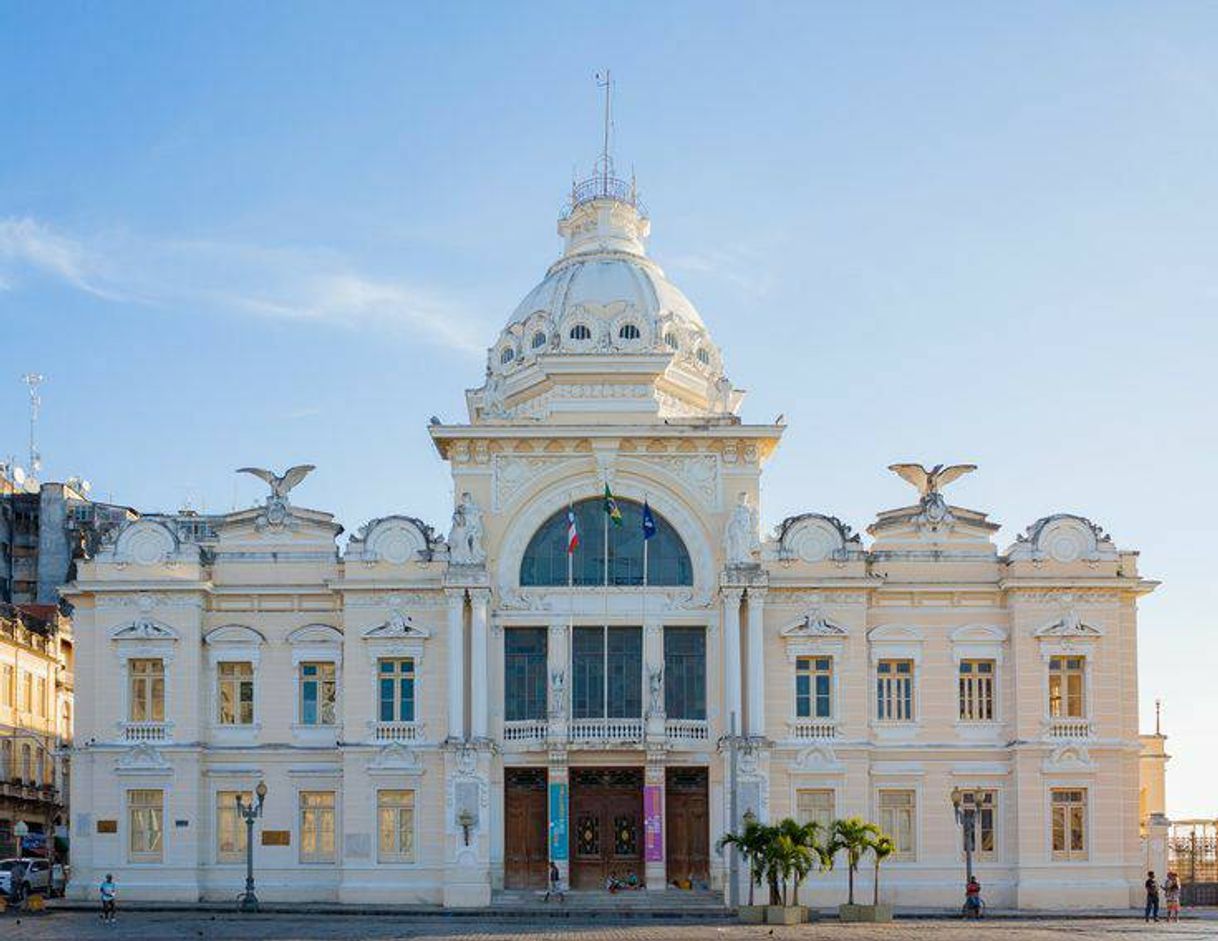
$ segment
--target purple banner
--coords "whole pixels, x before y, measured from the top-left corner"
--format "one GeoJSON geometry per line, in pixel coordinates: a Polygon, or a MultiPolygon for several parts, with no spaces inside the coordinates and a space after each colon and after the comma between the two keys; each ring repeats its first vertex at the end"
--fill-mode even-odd
{"type": "Polygon", "coordinates": [[[663,837],[664,824],[662,807],[663,789],[660,785],[647,785],[644,789],[645,858],[646,862],[660,862],[664,860],[663,837]]]}

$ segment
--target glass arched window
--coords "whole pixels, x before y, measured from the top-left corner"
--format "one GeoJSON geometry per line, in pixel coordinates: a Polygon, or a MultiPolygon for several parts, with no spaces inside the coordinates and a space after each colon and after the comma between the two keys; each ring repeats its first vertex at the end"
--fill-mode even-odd
{"type": "Polygon", "coordinates": [[[538,349],[545,346],[547,341],[547,337],[545,333],[541,331],[537,331],[532,338],[531,345],[533,349],[538,349]]]}
{"type": "Polygon", "coordinates": [[[505,365],[511,363],[514,359],[515,355],[513,349],[509,347],[502,349],[501,356],[501,364],[505,365]]]}
{"type": "Polygon", "coordinates": [[[705,365],[710,365],[710,355],[708,350],[704,347],[698,349],[696,353],[696,357],[701,364],[705,365]]]}
{"type": "MultiPolygon", "coordinates": [[[[642,504],[620,498],[616,501],[622,516],[622,526],[608,525],[607,567],[605,537],[606,533],[604,504],[602,498],[591,498],[573,504],[580,544],[570,558],[572,585],[584,587],[598,587],[606,584],[606,569],[609,585],[626,586],[643,584],[643,557],[642,504]]],[[[535,533],[529,543],[521,563],[520,582],[522,586],[562,586],[568,584],[567,509],[563,508],[548,519],[535,533]]],[[[685,545],[673,527],[653,509],[656,533],[647,545],[647,584],[657,586],[688,586],[693,584],[692,564],[685,545]]]]}
{"type": "Polygon", "coordinates": [[[664,340],[667,346],[674,350],[679,350],[679,341],[676,335],[670,332],[665,335],[664,340]]]}
{"type": "Polygon", "coordinates": [[[619,339],[630,340],[636,340],[640,338],[641,334],[638,326],[632,323],[626,323],[619,328],[619,339]]]}
{"type": "Polygon", "coordinates": [[[592,335],[589,327],[583,324],[577,324],[571,328],[569,335],[570,339],[579,341],[590,340],[592,335]]]}

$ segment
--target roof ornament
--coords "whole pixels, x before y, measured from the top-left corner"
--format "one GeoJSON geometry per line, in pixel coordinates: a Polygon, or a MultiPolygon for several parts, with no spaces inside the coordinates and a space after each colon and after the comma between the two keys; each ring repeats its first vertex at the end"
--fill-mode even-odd
{"type": "Polygon", "coordinates": [[[577,206],[598,199],[612,199],[629,205],[643,211],[639,203],[633,167],[629,181],[617,178],[613,156],[613,99],[614,81],[608,68],[594,74],[598,89],[604,89],[602,149],[594,164],[591,176],[578,182],[573,178],[569,206],[564,209],[563,218],[567,217],[577,206]]]}
{"type": "Polygon", "coordinates": [[[252,467],[237,468],[237,473],[247,473],[259,477],[271,487],[271,493],[267,496],[265,508],[254,525],[260,531],[269,528],[276,531],[288,524],[291,517],[287,495],[296,486],[314,469],[316,465],[305,464],[294,466],[288,469],[281,475],[277,475],[267,469],[252,467]]]}
{"type": "Polygon", "coordinates": [[[895,463],[887,468],[919,489],[921,513],[913,520],[921,528],[932,533],[951,528],[955,519],[940,491],[941,487],[975,470],[977,466],[973,464],[942,465],[938,464],[928,471],[923,465],[914,463],[895,463]]]}

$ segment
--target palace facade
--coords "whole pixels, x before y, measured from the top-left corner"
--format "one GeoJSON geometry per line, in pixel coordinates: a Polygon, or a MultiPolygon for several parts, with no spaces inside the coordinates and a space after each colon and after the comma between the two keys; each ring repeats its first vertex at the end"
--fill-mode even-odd
{"type": "MultiPolygon", "coordinates": [[[[1097,524],[1073,514],[1047,513],[1001,552],[987,514],[946,503],[940,488],[968,467],[931,474],[900,468],[921,489],[912,504],[881,512],[861,535],[826,511],[795,514],[762,539],[757,518],[764,466],[777,452],[784,426],[745,423],[721,353],[694,307],[644,252],[649,223],[630,186],[603,174],[576,189],[557,226],[566,248],[490,347],[485,383],[467,393],[468,423],[432,423],[430,434],[460,496],[446,537],[404,512],[366,522],[339,551],[340,524],[289,495],[308,468],[273,478],[266,506],[218,516],[144,514],[113,532],[64,593],[75,607],[80,662],[72,837],[75,895],[85,897],[105,871],[115,873],[125,899],[232,899],[244,883],[245,833],[235,803],[265,781],[269,791],[255,834],[259,894],[263,899],[487,905],[497,890],[544,887],[550,859],[576,889],[634,880],[651,890],[725,887],[728,863],[716,840],[749,812],[763,819],[862,816],[879,823],[898,845],[884,869],[884,897],[898,905],[958,905],[963,879],[962,839],[949,796],[964,790],[977,802],[977,868],[990,905],[1029,907],[1129,906],[1143,879],[1137,699],[1137,600],[1155,586],[1097,524]],[[621,521],[604,512],[608,486],[621,521]]],[[[845,869],[808,879],[805,901],[833,905],[844,898],[845,869]]]]}

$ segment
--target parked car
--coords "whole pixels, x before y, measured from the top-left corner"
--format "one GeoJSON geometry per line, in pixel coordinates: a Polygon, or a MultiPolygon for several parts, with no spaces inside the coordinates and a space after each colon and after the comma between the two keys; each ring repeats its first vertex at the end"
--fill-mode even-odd
{"type": "Polygon", "coordinates": [[[49,862],[45,859],[24,857],[7,859],[0,861],[0,894],[11,899],[21,899],[32,893],[48,895],[51,889],[51,876],[49,862]]]}

